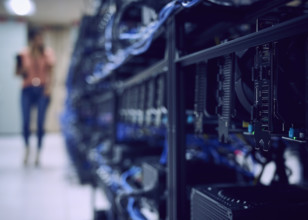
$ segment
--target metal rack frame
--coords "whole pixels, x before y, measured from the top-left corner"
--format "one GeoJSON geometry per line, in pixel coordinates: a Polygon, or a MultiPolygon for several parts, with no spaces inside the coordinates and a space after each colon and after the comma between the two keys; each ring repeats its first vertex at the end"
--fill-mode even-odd
{"type": "MultiPolygon", "coordinates": [[[[182,11],[180,10],[169,18],[166,25],[166,51],[165,58],[148,68],[128,79],[121,84],[122,88],[126,88],[143,81],[162,72],[167,72],[167,92],[168,122],[167,133],[168,139],[167,190],[168,194],[167,207],[168,220],[184,220],[189,219],[189,215],[186,202],[187,193],[186,188],[186,175],[187,171],[185,155],[185,111],[184,88],[184,75],[183,68],[196,63],[239,51],[266,43],[279,40],[293,36],[308,33],[308,15],[302,16],[263,30],[243,36],[222,44],[204,49],[190,54],[179,57],[179,53],[177,49],[177,43],[181,36],[178,34],[180,30],[179,19],[180,21],[182,11]]],[[[117,92],[113,90],[113,111],[114,119],[112,143],[116,143],[116,125],[118,112],[117,111],[117,92]]],[[[272,8],[289,1],[276,0],[269,3],[262,9],[258,8],[258,13],[263,14],[272,8]]],[[[306,95],[306,110],[308,107],[308,38],[306,41],[306,95]]],[[[308,135],[308,111],[306,111],[306,140],[308,135]]],[[[107,77],[116,82],[116,71],[107,77]]],[[[259,14],[252,14],[248,17],[252,19],[259,14]]]]}
{"type": "MultiPolygon", "coordinates": [[[[274,41],[304,33],[308,33],[308,16],[304,15],[258,32],[253,33],[219,45],[215,46],[190,54],[177,58],[176,42],[178,38],[177,31],[178,30],[176,16],[170,19],[167,25],[167,31],[168,71],[168,112],[169,116],[168,137],[169,148],[168,163],[168,210],[169,220],[175,220],[188,219],[189,214],[185,205],[186,188],[185,177],[186,172],[185,151],[185,121],[183,120],[185,117],[183,95],[183,75],[182,68],[189,65],[228,54],[245,49],[253,47],[269,42],[274,41]]],[[[308,61],[306,52],[306,85],[308,85],[308,61]]],[[[306,113],[306,138],[308,133],[308,113],[306,113]]],[[[306,86],[306,107],[308,104],[308,86],[306,86]]]]}

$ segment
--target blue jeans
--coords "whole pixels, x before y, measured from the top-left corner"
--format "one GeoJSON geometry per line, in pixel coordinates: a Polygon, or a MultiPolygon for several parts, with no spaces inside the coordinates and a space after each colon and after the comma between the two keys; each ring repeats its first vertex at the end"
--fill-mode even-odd
{"type": "Polygon", "coordinates": [[[32,87],[27,87],[22,89],[21,104],[22,108],[23,130],[23,135],[26,146],[29,146],[30,126],[30,122],[31,108],[35,106],[36,107],[38,108],[37,126],[38,148],[40,149],[42,146],[42,140],[44,133],[44,126],[45,116],[48,105],[50,101],[50,97],[44,95],[44,87],[36,87],[30,86],[32,87]]]}

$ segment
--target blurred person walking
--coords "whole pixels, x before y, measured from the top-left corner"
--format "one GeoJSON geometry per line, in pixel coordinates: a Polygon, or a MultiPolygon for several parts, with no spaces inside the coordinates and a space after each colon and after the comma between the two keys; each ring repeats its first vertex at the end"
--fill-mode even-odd
{"type": "Polygon", "coordinates": [[[50,48],[45,48],[43,41],[43,31],[39,28],[33,28],[29,30],[28,38],[29,40],[29,46],[20,51],[20,52],[17,56],[17,62],[16,75],[21,76],[23,80],[21,96],[22,124],[22,130],[25,146],[24,165],[28,163],[30,151],[29,140],[30,133],[31,111],[32,107],[37,107],[38,112],[37,121],[37,152],[35,160],[35,165],[40,165],[40,154],[42,146],[42,142],[44,133],[44,125],[46,112],[50,101],[51,85],[51,76],[52,68],[55,62],[54,51],[50,48]]]}

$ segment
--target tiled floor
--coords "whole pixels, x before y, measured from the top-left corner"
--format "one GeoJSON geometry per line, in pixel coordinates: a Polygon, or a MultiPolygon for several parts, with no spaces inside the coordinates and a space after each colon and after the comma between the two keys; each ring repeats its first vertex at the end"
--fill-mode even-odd
{"type": "MultiPolygon", "coordinates": [[[[91,200],[92,191],[90,186],[79,184],[69,163],[61,135],[57,134],[48,134],[45,138],[40,167],[35,167],[33,162],[35,153],[35,137],[31,137],[31,154],[31,160],[28,166],[24,167],[22,163],[23,151],[24,151],[22,139],[18,136],[0,136],[0,219],[7,220],[87,220],[93,219],[91,200]]],[[[108,203],[103,196],[99,196],[99,208],[108,208],[108,203]]]]}

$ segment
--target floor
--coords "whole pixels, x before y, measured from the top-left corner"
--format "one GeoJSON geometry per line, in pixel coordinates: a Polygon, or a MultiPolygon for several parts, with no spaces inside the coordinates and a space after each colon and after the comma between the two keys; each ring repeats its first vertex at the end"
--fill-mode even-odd
{"type": "MultiPolygon", "coordinates": [[[[11,220],[74,220],[89,220],[93,219],[93,202],[92,198],[93,192],[89,185],[80,185],[66,154],[64,143],[61,135],[57,134],[48,134],[45,138],[41,158],[41,167],[34,167],[35,144],[36,140],[35,137],[31,137],[31,157],[28,166],[23,165],[22,160],[24,151],[22,139],[18,136],[0,136],[0,219],[11,220]]],[[[96,199],[94,203],[96,208],[103,209],[108,208],[108,202],[101,192],[96,192],[96,199]]]]}

